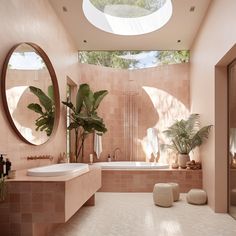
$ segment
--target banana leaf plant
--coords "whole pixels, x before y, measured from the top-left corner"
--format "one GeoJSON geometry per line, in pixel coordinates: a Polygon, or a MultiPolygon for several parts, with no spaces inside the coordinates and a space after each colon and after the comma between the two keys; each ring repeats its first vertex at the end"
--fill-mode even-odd
{"type": "Polygon", "coordinates": [[[205,126],[201,128],[200,127],[200,115],[198,114],[191,114],[187,120],[183,120],[177,121],[166,130],[162,132],[169,138],[171,144],[164,144],[162,147],[169,149],[171,149],[177,153],[180,154],[186,154],[188,155],[192,150],[198,146],[199,146],[208,138],[210,130],[212,126],[212,125],[205,126]]]}
{"type": "Polygon", "coordinates": [[[74,130],[75,134],[75,154],[76,162],[83,161],[84,153],[84,142],[88,134],[96,132],[101,135],[107,131],[107,129],[102,118],[98,116],[97,110],[100,104],[104,97],[108,94],[108,90],[104,90],[98,91],[93,93],[88,84],[81,84],[78,90],[76,98],[76,103],[74,106],[71,101],[63,101],[62,103],[67,106],[70,110],[70,119],[71,121],[68,127],[67,127],[69,131],[74,130]]]}
{"type": "Polygon", "coordinates": [[[33,86],[29,86],[30,91],[35,95],[38,97],[39,101],[40,104],[36,103],[32,103],[27,106],[29,109],[39,114],[40,116],[36,119],[35,123],[36,127],[35,131],[45,131],[48,137],[49,136],[50,136],[52,132],[54,123],[55,110],[54,95],[53,85],[52,85],[48,87],[48,95],[45,94],[42,90],[38,88],[33,86]]]}

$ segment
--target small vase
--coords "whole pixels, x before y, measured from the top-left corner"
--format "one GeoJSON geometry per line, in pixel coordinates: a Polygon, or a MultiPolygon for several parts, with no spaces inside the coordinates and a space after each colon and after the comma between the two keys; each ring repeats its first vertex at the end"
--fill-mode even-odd
{"type": "Polygon", "coordinates": [[[188,154],[178,154],[178,163],[181,168],[184,169],[187,167],[186,164],[189,160],[190,162],[190,158],[188,154]]]}

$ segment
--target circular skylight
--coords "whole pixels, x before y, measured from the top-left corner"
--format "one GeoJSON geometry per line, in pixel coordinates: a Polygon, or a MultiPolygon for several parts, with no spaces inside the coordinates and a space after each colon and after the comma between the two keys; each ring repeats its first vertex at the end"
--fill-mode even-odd
{"type": "Polygon", "coordinates": [[[120,35],[139,35],[152,32],[161,28],[168,22],[171,17],[172,13],[172,5],[171,0],[83,0],[83,10],[86,17],[91,24],[100,29],[107,32],[120,35]]]}
{"type": "Polygon", "coordinates": [[[99,10],[106,14],[113,16],[126,18],[139,17],[148,15],[160,9],[166,2],[166,0],[104,0],[90,0],[91,3],[99,10]]]}

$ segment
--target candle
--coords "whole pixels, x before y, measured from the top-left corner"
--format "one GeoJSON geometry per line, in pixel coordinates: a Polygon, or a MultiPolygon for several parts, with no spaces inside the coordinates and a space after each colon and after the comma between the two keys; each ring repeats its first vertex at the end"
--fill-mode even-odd
{"type": "Polygon", "coordinates": [[[93,162],[93,154],[90,154],[89,157],[91,165],[93,162]]]}

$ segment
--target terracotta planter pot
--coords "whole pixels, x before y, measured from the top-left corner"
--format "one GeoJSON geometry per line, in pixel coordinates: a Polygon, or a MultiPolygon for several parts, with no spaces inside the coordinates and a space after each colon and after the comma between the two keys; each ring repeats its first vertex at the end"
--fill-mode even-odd
{"type": "Polygon", "coordinates": [[[178,163],[181,168],[184,169],[187,167],[186,164],[189,160],[190,162],[190,158],[188,154],[178,154],[178,163]]]}

